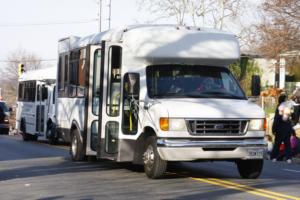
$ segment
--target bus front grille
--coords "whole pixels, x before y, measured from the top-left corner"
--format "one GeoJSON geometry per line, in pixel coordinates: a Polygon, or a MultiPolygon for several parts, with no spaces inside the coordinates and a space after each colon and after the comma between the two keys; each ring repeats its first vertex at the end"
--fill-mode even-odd
{"type": "Polygon", "coordinates": [[[195,120],[187,120],[187,124],[189,132],[191,135],[208,136],[238,136],[245,135],[248,123],[248,121],[246,120],[216,120],[204,119],[206,120],[201,119],[197,119],[195,120]]]}

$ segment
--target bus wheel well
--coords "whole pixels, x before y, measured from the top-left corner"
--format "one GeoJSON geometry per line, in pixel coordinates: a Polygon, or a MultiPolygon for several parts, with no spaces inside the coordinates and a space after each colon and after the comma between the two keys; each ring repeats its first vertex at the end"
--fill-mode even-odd
{"type": "MultiPolygon", "coordinates": [[[[78,126],[76,121],[73,121],[70,129],[70,136],[71,140],[73,136],[72,133],[73,135],[73,130],[77,130],[76,129],[80,132],[78,133],[81,133],[80,128],[79,130],[79,126],[78,126]]],[[[80,134],[81,139],[82,141],[82,135],[80,134]]]]}
{"type": "Polygon", "coordinates": [[[50,126],[51,124],[52,126],[52,120],[50,119],[48,119],[47,124],[47,130],[50,126]]]}
{"type": "Polygon", "coordinates": [[[23,134],[26,133],[26,122],[25,118],[22,117],[21,120],[20,126],[20,130],[23,134]]]}
{"type": "Polygon", "coordinates": [[[134,156],[134,160],[133,163],[136,164],[143,164],[143,154],[145,150],[146,142],[148,137],[152,136],[156,136],[156,134],[153,128],[149,127],[145,127],[142,134],[140,135],[136,141],[135,152],[134,156]]]}

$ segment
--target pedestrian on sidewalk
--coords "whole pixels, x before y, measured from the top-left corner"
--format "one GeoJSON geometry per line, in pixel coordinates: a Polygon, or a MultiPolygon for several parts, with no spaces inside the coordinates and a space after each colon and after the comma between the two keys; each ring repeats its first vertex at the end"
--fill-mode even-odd
{"type": "Polygon", "coordinates": [[[295,132],[292,126],[292,123],[290,119],[291,111],[289,107],[284,104],[286,100],[286,95],[280,95],[280,96],[278,100],[278,106],[276,110],[273,124],[272,129],[272,131],[275,136],[275,141],[273,149],[271,156],[272,162],[276,162],[279,157],[279,151],[281,143],[283,142],[285,147],[285,157],[288,163],[292,163],[291,156],[291,149],[290,138],[293,132],[295,132]]]}
{"type": "Polygon", "coordinates": [[[291,155],[294,156],[298,153],[297,151],[298,139],[295,133],[296,132],[293,132],[290,139],[291,147],[291,155]]]}
{"type": "Polygon", "coordinates": [[[267,159],[270,160],[271,158],[271,153],[273,149],[273,143],[271,135],[266,135],[267,149],[267,159]]]}

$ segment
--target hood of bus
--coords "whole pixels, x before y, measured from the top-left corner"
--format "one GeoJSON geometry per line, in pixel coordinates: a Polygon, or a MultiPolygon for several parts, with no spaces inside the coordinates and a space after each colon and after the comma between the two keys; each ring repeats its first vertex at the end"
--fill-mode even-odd
{"type": "Polygon", "coordinates": [[[213,99],[203,98],[199,99],[159,99],[157,104],[152,109],[156,110],[163,115],[168,115],[159,117],[182,118],[216,118],[221,119],[225,118],[238,119],[264,118],[265,114],[262,108],[252,102],[248,100],[224,99],[213,99]]]}

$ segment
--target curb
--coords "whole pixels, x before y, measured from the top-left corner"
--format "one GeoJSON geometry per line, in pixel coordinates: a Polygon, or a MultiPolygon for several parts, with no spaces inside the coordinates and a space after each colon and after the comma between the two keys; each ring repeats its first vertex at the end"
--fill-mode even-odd
{"type": "Polygon", "coordinates": [[[292,160],[294,163],[300,164],[300,158],[298,157],[293,157],[292,160]]]}

